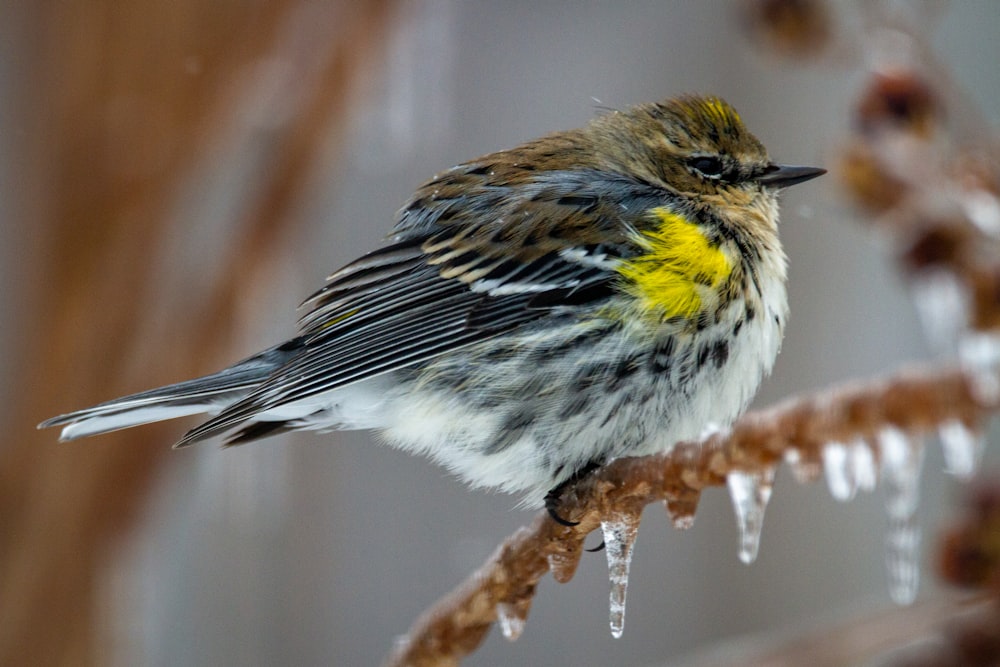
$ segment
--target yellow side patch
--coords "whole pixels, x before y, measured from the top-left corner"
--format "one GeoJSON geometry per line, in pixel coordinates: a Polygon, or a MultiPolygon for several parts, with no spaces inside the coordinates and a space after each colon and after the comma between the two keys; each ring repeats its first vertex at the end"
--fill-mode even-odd
{"type": "Polygon", "coordinates": [[[702,310],[702,290],[717,288],[731,273],[732,267],[724,252],[717,246],[711,244],[698,227],[681,216],[661,207],[650,211],[661,222],[655,230],[643,232],[638,243],[646,250],[645,254],[622,263],[618,269],[625,282],[625,289],[638,299],[639,308],[645,313],[656,315],[662,320],[676,317],[693,318],[702,310]]]}

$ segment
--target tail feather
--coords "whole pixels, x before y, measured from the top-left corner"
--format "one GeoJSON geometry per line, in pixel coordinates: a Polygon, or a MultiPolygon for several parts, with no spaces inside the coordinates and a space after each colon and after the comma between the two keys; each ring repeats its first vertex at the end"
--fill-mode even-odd
{"type": "Polygon", "coordinates": [[[171,405],[163,404],[145,407],[137,407],[125,404],[118,410],[109,407],[107,411],[100,411],[96,408],[76,412],[43,422],[38,428],[45,428],[51,426],[64,426],[58,440],[67,441],[102,434],[135,426],[207,412],[211,411],[211,406],[208,402],[171,405]]]}
{"type": "Polygon", "coordinates": [[[214,374],[122,397],[87,408],[51,418],[39,424],[37,428],[63,427],[59,440],[66,441],[109,432],[143,424],[207,412],[216,412],[245,395],[295,354],[301,345],[296,339],[253,356],[214,374]]]}

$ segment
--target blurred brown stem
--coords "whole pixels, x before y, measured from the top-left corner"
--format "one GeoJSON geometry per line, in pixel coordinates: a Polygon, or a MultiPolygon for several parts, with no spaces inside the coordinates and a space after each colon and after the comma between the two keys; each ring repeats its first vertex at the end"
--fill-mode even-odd
{"type": "Polygon", "coordinates": [[[289,236],[297,218],[289,212],[330,129],[343,119],[352,84],[379,52],[391,2],[379,0],[351,6],[351,15],[326,11],[343,24],[316,63],[316,75],[295,115],[283,122],[261,196],[249,203],[216,284],[206,284],[191,308],[212,317],[178,318],[154,340],[135,340],[152,310],[145,301],[156,278],[156,259],[171,231],[169,212],[173,192],[233,114],[232,81],[260,58],[273,53],[282,28],[303,3],[287,0],[258,3],[232,2],[26,3],[18,9],[37,37],[31,62],[42,63],[24,76],[32,86],[22,114],[34,125],[20,145],[40,187],[30,223],[40,236],[40,282],[24,301],[40,305],[23,337],[20,372],[11,385],[23,388],[9,407],[8,422],[19,425],[0,450],[0,633],[0,664],[82,665],[108,662],[97,618],[98,586],[110,547],[133,523],[169,450],[167,431],[158,427],[114,434],[85,445],[59,445],[49,433],[36,433],[31,425],[61,409],[83,405],[116,392],[136,350],[149,383],[211,371],[235,322],[232,308],[237,291],[281,256],[279,239],[289,236]]]}

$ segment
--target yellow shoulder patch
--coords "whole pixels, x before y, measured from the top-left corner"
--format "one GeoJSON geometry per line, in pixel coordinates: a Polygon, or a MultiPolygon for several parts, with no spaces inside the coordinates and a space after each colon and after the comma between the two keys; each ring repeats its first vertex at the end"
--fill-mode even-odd
{"type": "Polygon", "coordinates": [[[646,314],[652,314],[662,320],[680,316],[689,319],[694,317],[702,310],[702,291],[715,289],[731,274],[732,267],[726,255],[718,246],[711,244],[696,224],[664,208],[656,208],[650,212],[660,221],[656,229],[643,232],[638,241],[646,253],[623,263],[617,268],[625,283],[625,289],[637,299],[639,308],[646,314]]]}

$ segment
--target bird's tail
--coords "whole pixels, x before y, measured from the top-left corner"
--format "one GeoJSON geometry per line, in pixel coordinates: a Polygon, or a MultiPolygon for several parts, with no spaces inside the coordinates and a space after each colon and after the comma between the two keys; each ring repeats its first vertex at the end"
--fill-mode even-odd
{"type": "Polygon", "coordinates": [[[295,354],[300,347],[299,340],[293,340],[250,357],[214,374],[122,397],[87,408],[51,418],[39,424],[38,428],[63,426],[60,441],[67,441],[140,425],[194,414],[216,412],[248,393],[295,354]]]}

